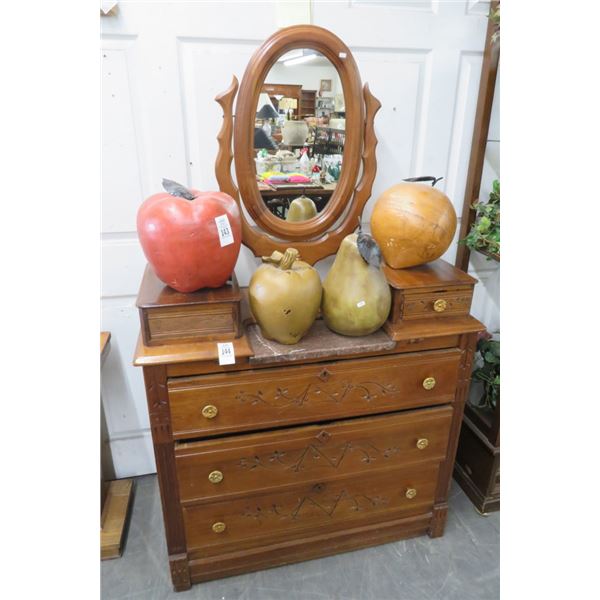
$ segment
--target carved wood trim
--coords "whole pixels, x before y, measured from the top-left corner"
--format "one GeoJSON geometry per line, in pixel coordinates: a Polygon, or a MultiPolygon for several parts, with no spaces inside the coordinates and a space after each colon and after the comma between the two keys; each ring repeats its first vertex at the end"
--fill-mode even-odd
{"type": "Polygon", "coordinates": [[[303,390],[294,396],[290,396],[288,388],[277,387],[272,400],[266,398],[261,389],[254,393],[242,391],[236,394],[236,399],[243,403],[249,402],[251,406],[262,404],[279,409],[294,406],[300,407],[308,403],[312,395],[316,395],[320,399],[324,397],[336,404],[344,402],[353,392],[358,392],[361,399],[367,402],[398,392],[398,388],[393,384],[386,384],[373,381],[354,383],[345,380],[335,385],[340,391],[330,391],[326,386],[309,382],[303,390]]]}
{"type": "MultiPolygon", "coordinates": [[[[398,446],[392,446],[381,449],[374,445],[368,438],[364,440],[348,441],[331,449],[327,452],[315,444],[310,444],[293,452],[283,452],[276,450],[265,456],[255,455],[241,458],[237,464],[241,470],[253,470],[257,468],[298,472],[305,468],[304,464],[308,458],[321,459],[320,463],[328,465],[333,469],[339,469],[346,457],[354,452],[358,452],[361,456],[360,460],[366,464],[371,464],[381,458],[387,460],[400,453],[402,449],[398,446]]],[[[327,439],[323,434],[329,435],[324,431],[316,438],[322,443],[326,443],[327,439]]]]}
{"type": "Polygon", "coordinates": [[[235,184],[231,175],[231,165],[233,158],[232,144],[233,122],[233,103],[239,87],[237,78],[233,76],[231,85],[223,92],[215,97],[215,101],[222,107],[223,113],[223,122],[217,138],[219,148],[215,164],[215,172],[220,191],[227,193],[239,203],[239,191],[235,184]]]}
{"type": "Polygon", "coordinates": [[[360,181],[356,187],[353,207],[353,212],[349,220],[351,223],[356,221],[355,217],[361,214],[364,207],[371,195],[373,183],[377,172],[376,149],[378,142],[374,128],[374,120],[377,113],[381,107],[381,102],[371,93],[368,82],[364,84],[363,90],[363,94],[366,107],[366,112],[364,132],[364,143],[362,156],[363,170],[360,181]]]}
{"type": "Polygon", "coordinates": [[[453,414],[449,437],[449,443],[445,460],[442,464],[435,497],[435,502],[443,502],[447,499],[451,482],[452,473],[456,455],[464,411],[465,401],[469,390],[473,358],[477,342],[477,333],[462,334],[459,345],[462,353],[457,382],[453,414]]]}
{"type": "Polygon", "coordinates": [[[170,411],[167,384],[166,366],[160,365],[143,369],[151,428],[163,514],[167,544],[169,555],[185,555],[186,547],[186,541],[179,495],[175,461],[174,446],[172,435],[170,411]]]}
{"type": "MultiPolygon", "coordinates": [[[[354,190],[349,192],[346,202],[347,208],[336,230],[323,231],[319,238],[309,240],[310,235],[305,232],[300,235],[305,239],[298,239],[294,233],[277,240],[247,220],[241,205],[240,192],[233,181],[231,173],[232,145],[233,101],[237,92],[237,80],[235,76],[230,87],[215,98],[223,110],[223,124],[218,136],[219,150],[215,166],[216,176],[220,190],[229,194],[239,203],[241,216],[243,243],[257,256],[269,255],[276,250],[283,251],[292,245],[299,250],[302,260],[310,264],[336,253],[343,238],[354,231],[366,203],[370,197],[377,168],[376,163],[376,147],[378,142],[374,131],[374,117],[382,105],[370,91],[368,84],[364,84],[362,98],[356,93],[357,103],[360,107],[360,118],[362,122],[360,129],[361,145],[357,148],[363,165],[362,175],[360,181],[354,190]]],[[[252,204],[243,203],[251,218],[256,220],[258,215],[252,204]]],[[[350,169],[350,164],[344,154],[345,168],[350,169]]],[[[236,111],[236,119],[240,114],[239,107],[236,111]]],[[[297,227],[301,224],[295,223],[292,227],[297,227]]],[[[302,230],[293,228],[292,232],[302,230]]],[[[239,171],[238,180],[241,186],[239,171]]]]}
{"type": "MultiPolygon", "coordinates": [[[[285,507],[276,503],[268,503],[262,506],[257,503],[253,508],[247,507],[242,516],[253,519],[262,524],[267,519],[274,518],[278,521],[289,519],[296,522],[301,516],[302,509],[307,506],[320,510],[323,514],[331,519],[335,518],[336,509],[344,502],[349,503],[352,507],[352,511],[359,512],[371,509],[376,509],[390,504],[390,499],[379,495],[371,497],[364,494],[353,494],[344,489],[330,498],[322,498],[316,499],[309,494],[299,498],[293,506],[285,507]]],[[[315,484],[314,491],[319,493],[321,484],[315,484]]]]}
{"type": "Polygon", "coordinates": [[[170,411],[168,401],[168,394],[166,382],[166,369],[163,367],[155,367],[151,368],[144,368],[144,376],[146,388],[146,392],[150,423],[153,440],[155,444],[169,443],[172,439],[171,425],[170,420],[170,411]]]}
{"type": "Polygon", "coordinates": [[[361,95],[361,82],[358,67],[350,50],[336,35],[326,29],[312,25],[298,25],[279,30],[271,36],[258,48],[249,61],[242,79],[236,107],[236,117],[234,127],[235,161],[236,175],[242,201],[259,227],[270,234],[289,241],[303,241],[321,236],[338,220],[351,200],[360,163],[363,142],[364,104],[361,95]],[[329,60],[339,75],[344,92],[346,120],[345,133],[344,164],[336,189],[322,212],[308,220],[291,224],[274,216],[265,205],[257,186],[253,144],[255,115],[258,97],[265,79],[276,60],[285,53],[296,48],[308,48],[316,50],[329,60]]]}

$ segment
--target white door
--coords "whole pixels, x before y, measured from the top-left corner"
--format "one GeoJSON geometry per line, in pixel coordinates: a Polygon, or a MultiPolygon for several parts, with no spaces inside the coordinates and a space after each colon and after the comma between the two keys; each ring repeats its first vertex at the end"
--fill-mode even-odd
{"type": "MultiPolygon", "coordinates": [[[[380,192],[405,177],[420,175],[445,176],[441,187],[455,203],[457,214],[461,213],[489,2],[453,1],[418,1],[351,0],[339,2],[119,2],[114,15],[103,17],[101,35],[103,112],[102,329],[112,331],[112,350],[104,366],[102,394],[117,477],[147,473],[155,471],[142,375],[131,363],[140,325],[134,302],[145,263],[135,232],[135,214],[142,200],[159,190],[163,176],[200,189],[217,189],[213,168],[217,150],[216,138],[221,122],[221,112],[213,97],[227,88],[234,73],[240,80],[247,62],[255,48],[280,26],[298,19],[331,29],[349,45],[358,63],[362,78],[383,104],[376,120],[378,173],[364,219],[368,221],[374,200],[380,192]]],[[[257,262],[244,248],[235,271],[244,286],[257,262]]],[[[476,301],[476,311],[488,306],[485,299],[476,301]]],[[[453,263],[455,251],[453,246],[445,258],[453,263]]]]}

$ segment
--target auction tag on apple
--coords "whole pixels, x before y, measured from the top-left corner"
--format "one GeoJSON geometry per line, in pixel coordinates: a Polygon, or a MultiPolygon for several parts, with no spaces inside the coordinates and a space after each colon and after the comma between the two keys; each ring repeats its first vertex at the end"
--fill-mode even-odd
{"type": "Polygon", "coordinates": [[[227,215],[223,214],[215,218],[215,222],[217,227],[219,238],[221,248],[228,245],[234,243],[234,239],[230,224],[227,215]]]}
{"type": "Polygon", "coordinates": [[[235,354],[233,344],[234,343],[229,342],[225,343],[217,343],[218,349],[218,357],[219,365],[224,365],[235,364],[235,354]]]}
{"type": "Polygon", "coordinates": [[[359,308],[360,308],[366,305],[366,301],[365,300],[361,300],[355,305],[359,308]]]}

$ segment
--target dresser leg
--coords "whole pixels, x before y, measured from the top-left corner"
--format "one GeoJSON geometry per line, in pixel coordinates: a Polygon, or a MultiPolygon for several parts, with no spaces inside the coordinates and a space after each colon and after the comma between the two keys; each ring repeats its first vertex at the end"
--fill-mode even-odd
{"type": "Polygon", "coordinates": [[[175,591],[184,591],[190,588],[191,584],[188,559],[187,554],[169,555],[169,562],[173,586],[175,591]]]}
{"type": "Polygon", "coordinates": [[[171,428],[169,403],[168,398],[166,370],[164,366],[144,367],[144,374],[158,480],[161,497],[166,540],[172,581],[176,591],[188,590],[191,585],[182,510],[179,497],[173,438],[171,428]]]}
{"type": "Polygon", "coordinates": [[[428,534],[430,538],[435,538],[443,536],[447,519],[448,505],[445,503],[434,506],[433,513],[429,529],[428,530],[428,534]]]}

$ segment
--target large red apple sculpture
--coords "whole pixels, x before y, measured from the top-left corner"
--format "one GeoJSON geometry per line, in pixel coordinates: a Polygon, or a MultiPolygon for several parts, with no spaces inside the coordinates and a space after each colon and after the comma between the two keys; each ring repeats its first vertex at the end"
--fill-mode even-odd
{"type": "Polygon", "coordinates": [[[164,179],[163,186],[166,192],[152,195],[140,206],[137,216],[137,231],[145,256],[159,278],[165,283],[179,292],[191,292],[204,288],[215,288],[224,285],[233,272],[239,254],[241,242],[241,222],[239,209],[234,199],[222,192],[203,192],[188,189],[175,182],[164,179]]]}

